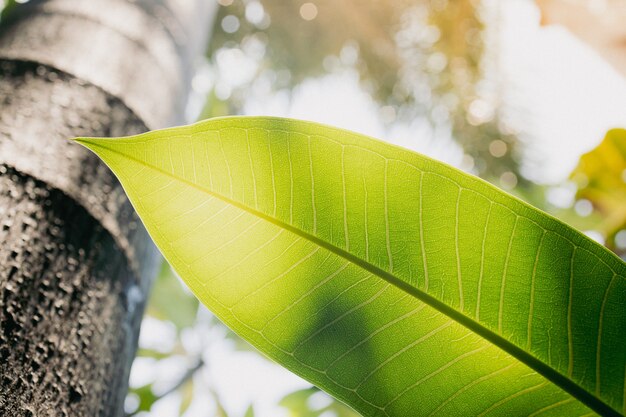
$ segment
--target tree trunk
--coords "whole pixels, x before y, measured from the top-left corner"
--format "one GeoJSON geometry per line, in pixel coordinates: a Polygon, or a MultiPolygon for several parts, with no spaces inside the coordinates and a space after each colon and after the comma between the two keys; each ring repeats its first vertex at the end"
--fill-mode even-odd
{"type": "Polygon", "coordinates": [[[148,291],[160,258],[115,178],[94,155],[66,139],[75,136],[122,136],[181,122],[187,96],[193,59],[201,54],[217,3],[209,0],[33,0],[15,8],[0,26],[0,416],[122,416],[129,369],[135,353],[139,325],[148,291]]]}

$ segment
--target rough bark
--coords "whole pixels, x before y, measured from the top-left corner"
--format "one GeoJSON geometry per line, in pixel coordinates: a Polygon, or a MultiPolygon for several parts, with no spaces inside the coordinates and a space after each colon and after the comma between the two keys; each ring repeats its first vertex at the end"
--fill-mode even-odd
{"type": "Polygon", "coordinates": [[[81,147],[66,140],[74,136],[120,136],[180,122],[191,74],[191,61],[200,50],[210,24],[212,2],[201,0],[156,1],[92,0],[32,1],[16,9],[13,17],[0,24],[0,416],[122,416],[129,368],[135,352],[138,329],[149,286],[158,264],[158,255],[115,178],[97,158],[81,147]]]}

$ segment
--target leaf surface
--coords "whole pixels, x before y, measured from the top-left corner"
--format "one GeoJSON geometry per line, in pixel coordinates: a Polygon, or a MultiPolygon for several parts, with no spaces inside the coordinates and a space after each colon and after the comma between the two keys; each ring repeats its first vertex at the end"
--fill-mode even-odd
{"type": "Polygon", "coordinates": [[[121,139],[83,138],[78,140],[98,154],[116,173],[156,244],[199,299],[227,324],[269,357],[339,398],[366,416],[553,415],[623,414],[626,364],[626,266],[620,259],[574,229],[477,179],[430,158],[353,133],[308,122],[262,117],[234,117],[209,120],[189,126],[158,131],[121,139]]]}

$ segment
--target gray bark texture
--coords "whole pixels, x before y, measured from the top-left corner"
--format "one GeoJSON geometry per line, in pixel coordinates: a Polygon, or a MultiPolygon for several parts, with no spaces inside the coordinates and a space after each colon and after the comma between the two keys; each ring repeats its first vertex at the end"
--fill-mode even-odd
{"type": "Polygon", "coordinates": [[[33,0],[17,7],[0,24],[0,416],[122,416],[129,370],[135,353],[139,326],[149,288],[160,258],[115,177],[92,153],[66,139],[78,136],[123,136],[182,122],[194,61],[203,51],[217,3],[210,0],[33,0]]]}

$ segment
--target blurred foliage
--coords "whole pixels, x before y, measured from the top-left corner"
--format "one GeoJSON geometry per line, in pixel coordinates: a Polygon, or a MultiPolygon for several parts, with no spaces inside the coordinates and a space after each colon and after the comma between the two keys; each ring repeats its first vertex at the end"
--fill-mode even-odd
{"type": "MultiPolygon", "coordinates": [[[[153,359],[158,360],[169,358],[172,354],[177,353],[177,354],[181,352],[174,352],[170,351],[162,352],[150,349],[139,347],[136,355],[139,357],[149,358],[153,359]]],[[[150,314],[146,312],[148,315],[150,314]]],[[[158,284],[155,285],[158,286],[158,284]]]]}
{"type": "Polygon", "coordinates": [[[8,13],[10,13],[11,9],[18,5],[18,2],[14,0],[4,0],[4,6],[1,2],[0,5],[0,20],[6,17],[8,13]]]}
{"type": "Polygon", "coordinates": [[[163,265],[154,285],[147,308],[147,314],[159,320],[169,320],[175,325],[178,331],[191,326],[195,321],[199,304],[197,299],[181,284],[179,279],[174,273],[167,262],[163,262],[163,265]]]}
{"type": "Polygon", "coordinates": [[[599,215],[593,216],[594,223],[593,228],[603,234],[606,238],[606,246],[622,256],[626,255],[626,231],[621,239],[615,239],[626,227],[626,129],[614,129],[608,132],[600,145],[588,153],[582,156],[578,165],[571,175],[571,179],[577,184],[578,188],[576,196],[579,200],[588,200],[599,215]]]}
{"type": "MultiPolygon", "coordinates": [[[[359,67],[367,77],[378,82],[382,88],[391,86],[396,83],[400,65],[396,51],[392,28],[398,25],[404,11],[415,2],[408,0],[397,0],[391,8],[388,2],[377,0],[346,0],[339,2],[332,0],[320,0],[315,3],[318,13],[314,20],[308,22],[301,17],[300,12],[301,2],[288,2],[273,0],[265,0],[261,3],[249,1],[235,0],[230,6],[222,8],[218,17],[218,23],[227,15],[238,16],[241,26],[235,33],[226,33],[218,24],[208,53],[211,57],[221,45],[234,44],[245,45],[253,36],[266,43],[267,51],[263,60],[264,68],[270,68],[277,71],[289,71],[289,76],[278,80],[278,88],[288,87],[299,83],[308,77],[318,76],[327,72],[323,64],[326,57],[340,54],[344,46],[349,43],[356,43],[360,48],[362,61],[359,67]],[[266,14],[264,18],[258,21],[246,17],[246,10],[251,10],[254,3],[261,4],[266,14]]],[[[380,95],[387,98],[389,91],[380,95]]]]}
{"type": "Polygon", "coordinates": [[[251,404],[246,411],[246,414],[245,412],[244,417],[255,417],[254,407],[251,404]]]}
{"type": "Polygon", "coordinates": [[[141,412],[146,411],[150,411],[153,405],[159,398],[157,395],[155,395],[152,389],[152,385],[148,384],[138,388],[133,389],[132,393],[138,397],[139,403],[136,409],[131,413],[127,414],[128,417],[133,416],[141,412]]]}
{"type": "Polygon", "coordinates": [[[358,417],[360,415],[345,405],[339,402],[331,400],[316,387],[296,391],[287,395],[280,401],[280,405],[289,411],[288,417],[322,417],[328,415],[332,415],[338,417],[358,417]]]}
{"type": "MultiPolygon", "coordinates": [[[[167,392],[159,395],[155,394],[153,384],[148,384],[141,387],[131,389],[129,396],[130,395],[137,399],[137,407],[132,411],[127,413],[125,417],[130,417],[139,415],[144,412],[150,412],[155,403],[161,399],[174,392],[179,392],[181,397],[180,405],[178,415],[182,416],[189,408],[193,401],[194,387],[193,378],[188,378],[183,380],[182,380],[180,384],[167,392]]],[[[224,417],[228,417],[225,413],[221,414],[219,410],[224,410],[218,402],[218,410],[215,416],[224,417]]]]}
{"type": "MultiPolygon", "coordinates": [[[[194,401],[194,391],[196,387],[194,376],[204,365],[203,360],[197,357],[198,353],[188,351],[182,339],[182,332],[204,332],[207,328],[195,329],[198,319],[199,302],[186,288],[172,270],[167,262],[163,261],[161,270],[154,284],[146,310],[146,315],[159,321],[171,323],[176,329],[176,339],[171,347],[162,351],[140,345],[137,354],[139,360],[145,359],[153,360],[153,367],[158,368],[174,356],[186,358],[187,363],[194,364],[185,370],[179,380],[175,382],[164,391],[155,390],[156,382],[136,387],[131,387],[129,394],[137,403],[135,408],[127,411],[127,416],[148,416],[156,402],[171,395],[178,395],[180,402],[178,415],[182,417],[194,401]]],[[[209,327],[218,326],[222,329],[225,338],[233,341],[236,349],[251,351],[254,349],[212,315],[207,323],[209,327]]],[[[208,385],[205,398],[210,398],[214,408],[214,417],[229,417],[228,413],[222,404],[220,397],[212,387],[208,385]]],[[[250,407],[245,417],[254,417],[254,410],[250,407]]],[[[201,352],[205,347],[199,347],[201,352]]],[[[162,344],[167,347],[167,342],[162,344]]]]}
{"type": "Polygon", "coordinates": [[[190,406],[193,400],[194,387],[193,380],[189,379],[186,383],[184,383],[180,389],[181,393],[181,404],[179,408],[179,414],[182,415],[185,413],[190,406]]]}
{"type": "Polygon", "coordinates": [[[623,23],[626,18],[626,8],[623,0],[605,0],[601,1],[591,0],[536,0],[541,12],[542,24],[560,24],[566,27],[573,33],[597,52],[618,71],[626,77],[626,47],[624,40],[626,29],[623,23]]]}
{"type": "Polygon", "coordinates": [[[198,300],[184,287],[167,262],[163,261],[160,273],[157,277],[152,290],[145,314],[155,319],[172,323],[176,327],[177,339],[171,348],[163,351],[140,346],[137,353],[137,358],[146,358],[155,360],[154,366],[158,367],[159,362],[167,360],[175,355],[186,357],[190,363],[195,360],[196,364],[188,369],[178,382],[163,393],[155,393],[153,384],[149,384],[138,387],[131,387],[129,394],[138,400],[138,406],[127,415],[131,416],[150,411],[157,401],[173,393],[180,395],[181,402],[179,411],[179,415],[183,415],[193,401],[194,387],[193,375],[204,365],[202,361],[194,358],[195,354],[188,352],[180,337],[182,331],[192,328],[196,322],[199,304],[198,300]]]}
{"type": "MultiPolygon", "coordinates": [[[[497,82],[486,75],[494,58],[486,59],[486,26],[487,7],[477,0],[397,0],[392,3],[385,0],[318,0],[313,3],[317,14],[309,21],[301,12],[302,2],[286,2],[278,0],[227,0],[220,3],[229,5],[220,10],[208,56],[217,67],[221,50],[236,49],[258,60],[256,72],[248,81],[234,87],[227,98],[231,113],[237,113],[256,82],[269,82],[273,90],[293,88],[307,78],[321,76],[347,66],[358,70],[364,88],[383,106],[391,106],[394,120],[411,121],[421,117],[427,119],[437,132],[446,131],[463,146],[468,156],[466,167],[495,183],[509,188],[531,185],[519,175],[517,160],[517,138],[498,115],[499,101],[497,82]],[[495,150],[491,144],[498,140],[495,150]]],[[[204,118],[215,114],[210,111],[205,111],[204,118]]],[[[491,11],[497,14],[497,2],[491,11]]],[[[217,114],[223,113],[223,109],[217,106],[217,114]]]]}

